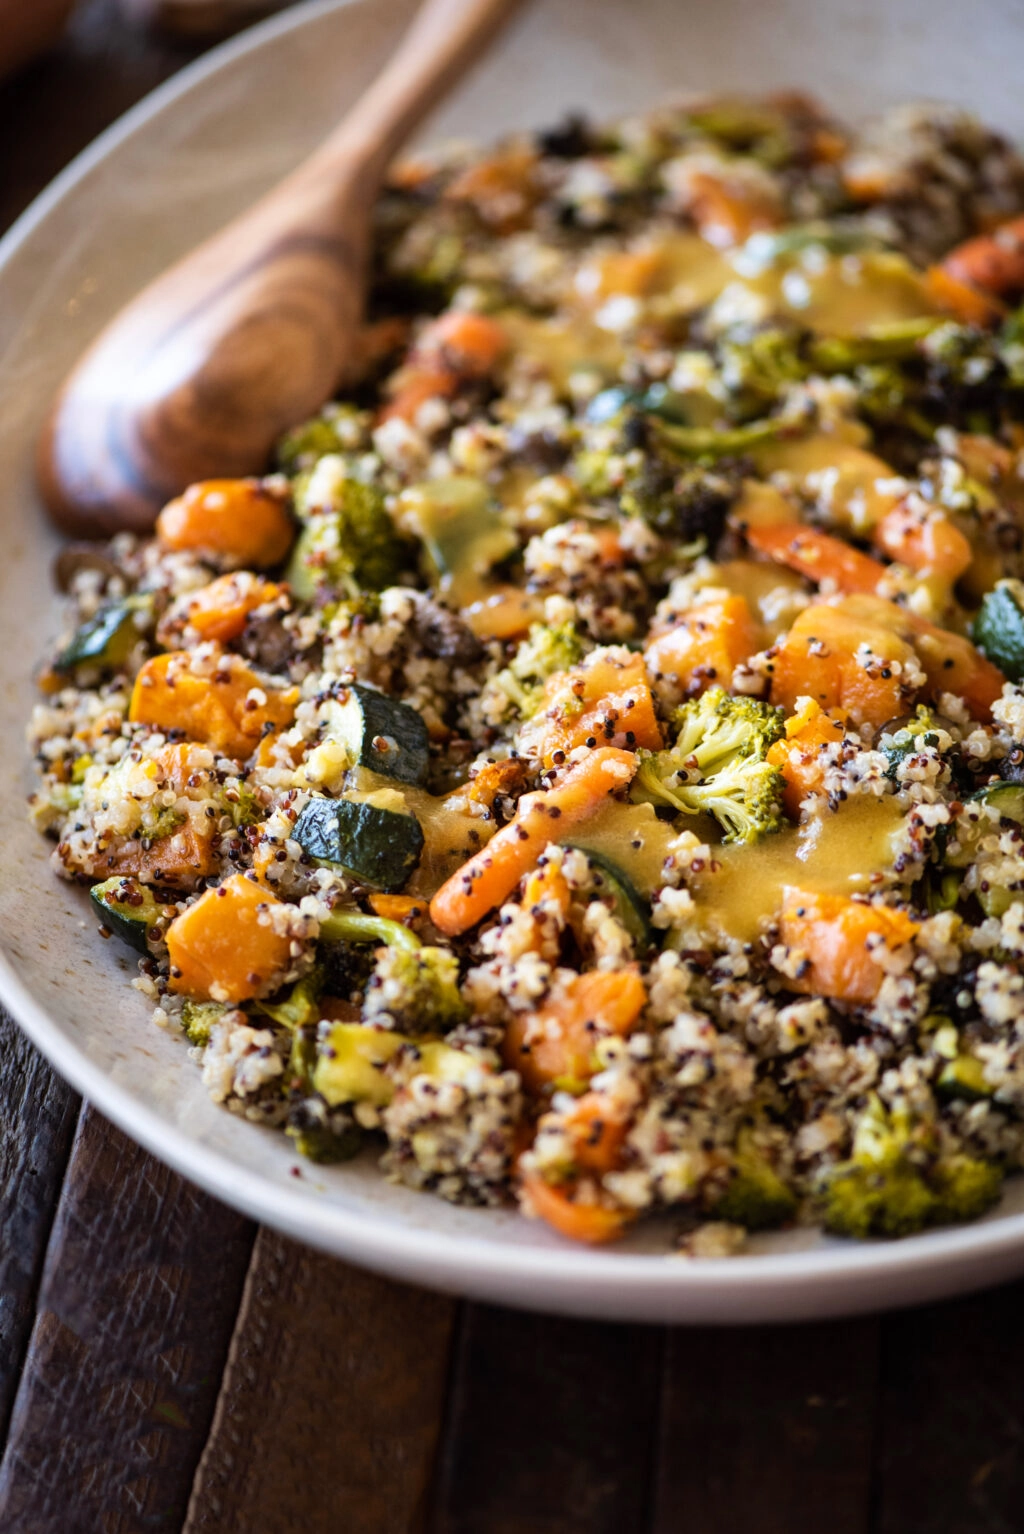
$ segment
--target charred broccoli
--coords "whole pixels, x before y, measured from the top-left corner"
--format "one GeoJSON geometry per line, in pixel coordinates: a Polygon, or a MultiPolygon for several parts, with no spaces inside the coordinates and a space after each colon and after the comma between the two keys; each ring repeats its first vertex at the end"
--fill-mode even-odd
{"type": "Polygon", "coordinates": [[[528,636],[519,646],[510,664],[496,675],[495,682],[515,705],[523,718],[529,718],[541,707],[546,679],[578,664],[583,658],[584,646],[572,622],[553,625],[534,624],[530,629],[528,636]]]}
{"type": "Polygon", "coordinates": [[[292,429],[281,439],[277,449],[278,463],[284,472],[291,475],[310,469],[324,456],[360,447],[366,434],[363,423],[366,419],[353,406],[334,403],[326,406],[320,414],[292,429]]]}
{"type": "Polygon", "coordinates": [[[890,1112],[873,1093],[855,1127],[851,1158],[822,1172],[817,1192],[824,1225],[831,1233],[863,1239],[872,1236],[901,1237],[929,1226],[977,1218],[998,1200],[1003,1174],[998,1166],[958,1152],[944,1152],[934,1121],[914,1117],[906,1105],[898,1103],[890,1112]]]}
{"type": "Polygon", "coordinates": [[[714,1211],[717,1218],[742,1225],[751,1230],[767,1229],[781,1224],[794,1215],[797,1205],[796,1196],[777,1174],[764,1154],[757,1149],[751,1131],[741,1131],[734,1153],[732,1178],[723,1196],[718,1200],[714,1211]]]}
{"type": "Polygon", "coordinates": [[[751,843],[780,828],[783,775],[765,759],[769,747],[784,733],[783,711],[744,697],[733,697],[716,687],[677,711],[678,736],[674,745],[664,752],[642,753],[633,796],[640,801],[667,805],[686,814],[709,813],[723,826],[726,841],[751,843]]]}
{"type": "Polygon", "coordinates": [[[449,949],[424,946],[415,951],[390,946],[377,954],[374,970],[367,985],[363,1014],[365,1022],[384,1026],[412,1035],[445,1033],[468,1018],[469,1010],[458,989],[459,969],[457,957],[449,949]]]}
{"type": "Polygon", "coordinates": [[[324,588],[342,597],[357,598],[364,590],[379,591],[395,582],[405,561],[405,547],[386,509],[382,490],[352,477],[347,461],[338,455],[322,457],[308,483],[302,505],[297,497],[297,510],[308,519],[294,547],[286,577],[294,593],[302,600],[311,600],[324,588]]]}

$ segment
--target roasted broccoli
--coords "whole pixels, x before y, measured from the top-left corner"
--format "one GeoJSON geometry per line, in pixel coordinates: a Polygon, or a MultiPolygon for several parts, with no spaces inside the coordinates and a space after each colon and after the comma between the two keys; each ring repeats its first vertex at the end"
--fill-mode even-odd
{"type": "Polygon", "coordinates": [[[640,801],[667,805],[686,814],[709,813],[725,828],[725,841],[751,843],[780,828],[783,779],[779,770],[764,759],[768,749],[784,733],[783,711],[747,698],[730,696],[721,688],[714,688],[676,711],[678,734],[675,744],[666,752],[642,753],[633,796],[640,801]]]}
{"type": "Polygon", "coordinates": [[[277,449],[278,464],[285,473],[292,474],[310,469],[321,457],[357,448],[362,444],[365,434],[363,423],[366,419],[354,406],[334,403],[326,406],[320,414],[292,429],[281,439],[277,449]]]}
{"type": "Polygon", "coordinates": [[[194,1046],[205,1047],[209,1042],[212,1027],[224,1016],[227,1009],[224,1005],[214,1002],[200,1002],[187,997],[183,1004],[181,1015],[182,1028],[189,1042],[194,1046]]]}
{"type": "MultiPolygon", "coordinates": [[[[898,783],[898,771],[901,764],[924,746],[931,748],[939,747],[941,743],[940,726],[929,709],[922,705],[918,705],[913,716],[908,716],[885,727],[878,741],[878,748],[887,759],[886,777],[894,783],[898,783]]],[[[952,745],[952,738],[947,736],[947,744],[952,745]]]]}
{"type": "Polygon", "coordinates": [[[415,951],[394,947],[387,948],[377,954],[374,969],[367,985],[363,1013],[365,1023],[381,1024],[412,1036],[444,1033],[468,1018],[469,1010],[458,989],[459,969],[457,957],[449,949],[424,946],[415,951]]]}
{"type": "Polygon", "coordinates": [[[944,1152],[935,1121],[914,1116],[905,1104],[899,1103],[889,1111],[873,1093],[855,1127],[851,1158],[826,1169],[819,1178],[817,1195],[824,1225],[831,1233],[863,1239],[872,1236],[901,1237],[929,1226],[976,1218],[995,1203],[999,1195],[1003,1174],[998,1166],[958,1152],[944,1152]]]}
{"type": "Polygon", "coordinates": [[[583,658],[584,646],[572,622],[553,625],[532,624],[527,638],[521,642],[510,664],[495,676],[495,683],[514,703],[523,718],[530,718],[541,707],[546,679],[578,664],[583,658]]]}
{"type": "Polygon", "coordinates": [[[740,1224],[751,1230],[767,1229],[781,1224],[794,1215],[797,1205],[796,1196],[777,1174],[764,1154],[757,1149],[751,1131],[740,1131],[734,1155],[732,1177],[725,1192],[715,1206],[714,1213],[717,1218],[740,1224]]]}
{"type": "Polygon", "coordinates": [[[323,589],[342,597],[357,598],[363,590],[379,591],[394,583],[404,566],[407,550],[385,507],[382,490],[351,477],[348,463],[338,455],[321,459],[310,483],[308,505],[296,508],[309,516],[295,545],[285,578],[300,600],[311,600],[323,589]]]}

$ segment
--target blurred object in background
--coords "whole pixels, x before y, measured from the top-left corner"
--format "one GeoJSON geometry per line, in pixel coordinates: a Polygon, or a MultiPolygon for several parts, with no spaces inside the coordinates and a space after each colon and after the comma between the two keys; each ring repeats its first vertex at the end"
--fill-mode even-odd
{"type": "Polygon", "coordinates": [[[271,13],[285,8],[293,0],[120,0],[121,9],[130,20],[143,22],[173,36],[206,40],[224,36],[271,13]]]}
{"type": "Polygon", "coordinates": [[[0,0],[0,77],[12,73],[54,43],[60,35],[76,0],[0,0]]]}

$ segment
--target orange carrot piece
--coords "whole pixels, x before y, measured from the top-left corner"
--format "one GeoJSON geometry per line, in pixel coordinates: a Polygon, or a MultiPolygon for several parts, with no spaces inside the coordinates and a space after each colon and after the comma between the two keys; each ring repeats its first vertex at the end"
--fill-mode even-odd
{"type": "Polygon", "coordinates": [[[545,703],[529,734],[538,744],[545,766],[551,766],[558,752],[566,754],[580,746],[594,742],[634,749],[661,750],[663,741],[642,655],[631,655],[625,662],[604,657],[552,676],[545,686],[545,703]]]}
{"type": "Polygon", "coordinates": [[[446,363],[460,378],[482,378],[490,374],[504,356],[508,346],[507,335],[499,320],[471,311],[452,310],[439,317],[424,334],[417,349],[424,354],[438,352],[444,357],[446,363]]]}
{"type": "Polygon", "coordinates": [[[955,280],[990,294],[1001,295],[1024,288],[1024,216],[1018,216],[1001,224],[993,230],[963,242],[943,258],[942,267],[955,280]]]}
{"type": "Polygon", "coordinates": [[[863,1005],[875,999],[885,973],[871,954],[875,944],[891,949],[911,941],[920,926],[903,912],[859,902],[840,895],[825,894],[788,886],[784,888],[779,940],[789,948],[805,955],[807,968],[790,983],[795,990],[863,1005]]]}
{"type": "Polygon", "coordinates": [[[431,399],[452,397],[458,389],[458,375],[435,362],[435,364],[403,368],[396,378],[394,391],[377,418],[382,422],[397,418],[412,423],[424,403],[431,399]]]}
{"type": "Polygon", "coordinates": [[[886,571],[884,565],[838,538],[796,522],[747,526],[746,533],[748,544],[759,553],[794,570],[820,585],[827,580],[840,592],[874,593],[886,571]]]}
{"type": "Polygon", "coordinates": [[[622,1151],[628,1130],[628,1122],[606,1094],[591,1090],[580,1097],[564,1117],[565,1127],[572,1140],[576,1167],[586,1171],[602,1173],[614,1170],[621,1164],[622,1151]]]}
{"type": "Polygon", "coordinates": [[[597,971],[574,975],[558,999],[549,1000],[534,1012],[515,1012],[506,1026],[503,1053],[507,1065],[519,1073],[527,1090],[540,1094],[556,1084],[577,1088],[588,1081],[596,1069],[595,1045],[603,1036],[627,1036],[636,1024],[646,1003],[645,987],[634,967],[613,972],[597,971]]]}
{"type": "Polygon", "coordinates": [[[515,819],[501,830],[442,886],[431,901],[430,916],[438,930],[449,936],[458,935],[473,926],[512,892],[522,875],[534,866],[547,844],[561,835],[565,829],[595,813],[608,796],[625,787],[636,773],[637,761],[633,753],[605,746],[595,750],[571,768],[561,783],[550,789],[529,794],[521,799],[515,819]]]}
{"type": "Polygon", "coordinates": [[[242,635],[251,612],[278,597],[282,589],[279,585],[264,580],[248,571],[240,571],[223,575],[193,594],[188,603],[188,623],[206,640],[226,643],[242,635]]]}
{"type": "Polygon", "coordinates": [[[290,548],[297,530],[282,495],[264,488],[257,479],[226,479],[197,482],[163,508],[156,522],[157,540],[167,549],[205,554],[236,567],[269,568],[283,561],[290,548]]]}
{"type": "Polygon", "coordinates": [[[888,556],[923,574],[934,574],[942,577],[952,585],[967,569],[973,559],[973,550],[967,538],[943,513],[925,503],[915,504],[912,498],[910,504],[903,500],[883,517],[873,530],[873,542],[888,556]]]}
{"type": "Polygon", "coordinates": [[[729,687],[734,668],[758,650],[758,633],[747,600],[739,594],[730,594],[697,605],[682,615],[674,627],[652,640],[643,655],[652,677],[674,680],[686,694],[697,694],[716,684],[729,687]]]}
{"type": "Polygon", "coordinates": [[[213,675],[197,674],[191,668],[192,658],[188,651],[175,651],[151,657],[137,674],[129,709],[129,720],[168,730],[181,730],[190,740],[199,741],[238,760],[248,760],[266,734],[289,727],[299,700],[299,688],[271,689],[236,656],[222,655],[213,675]]]}
{"type": "Polygon", "coordinates": [[[416,897],[379,893],[375,893],[368,896],[368,902],[374,914],[384,919],[400,922],[407,922],[418,916],[426,913],[427,907],[425,900],[416,897]]]}
{"type": "Polygon", "coordinates": [[[927,294],[937,306],[962,324],[984,328],[999,322],[1006,313],[1005,307],[989,294],[983,292],[940,265],[933,265],[925,271],[924,281],[927,294]]]}
{"type": "Polygon", "coordinates": [[[256,996],[291,963],[290,937],[276,931],[266,918],[268,912],[283,904],[243,874],[235,874],[203,895],[176,918],[168,929],[166,938],[170,962],[169,988],[176,993],[235,1004],[256,996]]]}
{"type": "Polygon", "coordinates": [[[798,714],[786,720],[786,736],[775,743],[767,753],[767,760],[782,771],[785,781],[783,803],[787,814],[794,819],[799,819],[801,801],[810,794],[822,791],[825,767],[822,752],[828,746],[843,740],[846,725],[841,717],[832,717],[821,709],[817,703],[811,702],[798,714]]]}
{"type": "Polygon", "coordinates": [[[574,1202],[568,1190],[551,1185],[537,1174],[530,1174],[523,1178],[522,1191],[532,1211],[561,1234],[575,1241],[590,1245],[605,1244],[620,1238],[629,1222],[629,1215],[624,1210],[614,1210],[602,1205],[574,1202]]]}

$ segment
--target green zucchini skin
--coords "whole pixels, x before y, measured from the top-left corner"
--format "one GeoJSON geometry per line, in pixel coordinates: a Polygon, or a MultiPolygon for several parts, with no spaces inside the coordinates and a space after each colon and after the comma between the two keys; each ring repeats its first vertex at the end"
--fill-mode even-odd
{"type": "Polygon", "coordinates": [[[1008,579],[997,582],[992,591],[987,593],[971,627],[971,637],[988,658],[1013,682],[1024,680],[1024,583],[1018,580],[1008,579]]]}
{"type": "Polygon", "coordinates": [[[429,765],[429,737],[426,725],[420,714],[408,705],[360,684],[352,684],[347,690],[349,696],[338,700],[332,712],[331,732],[346,746],[353,764],[368,768],[385,777],[417,786],[425,783],[429,765]]]}
{"type": "Polygon", "coordinates": [[[990,784],[968,796],[971,801],[983,802],[996,808],[1002,817],[1024,825],[1024,784],[1001,781],[990,784]]]}
{"type": "Polygon", "coordinates": [[[418,861],[424,846],[423,830],[415,816],[367,803],[316,797],[309,801],[296,822],[292,836],[313,859],[339,868],[358,882],[387,893],[397,892],[403,888],[418,861]]]}
{"type": "Polygon", "coordinates": [[[615,915],[632,938],[637,957],[643,957],[652,946],[653,938],[648,905],[621,868],[609,858],[582,845],[566,842],[564,846],[582,852],[599,874],[604,890],[612,897],[615,915]]]}
{"type": "Polygon", "coordinates": [[[115,877],[90,888],[90,898],[94,911],[104,926],[126,943],[144,955],[150,954],[147,939],[152,926],[167,910],[156,901],[150,889],[129,877],[115,877]]]}
{"type": "Polygon", "coordinates": [[[82,665],[96,666],[108,670],[116,670],[126,662],[134,646],[141,636],[133,618],[145,605],[137,598],[129,598],[106,604],[80,626],[54,663],[55,669],[61,672],[69,672],[82,665]]]}

